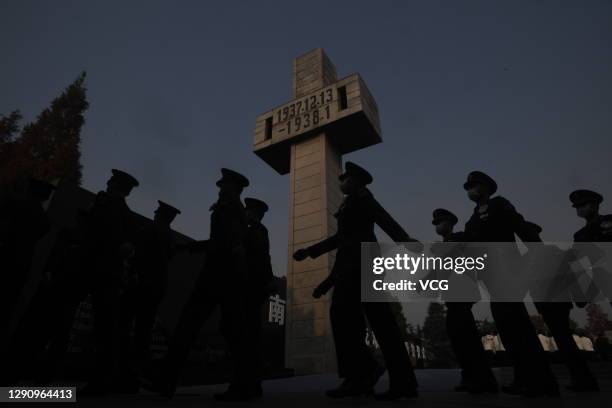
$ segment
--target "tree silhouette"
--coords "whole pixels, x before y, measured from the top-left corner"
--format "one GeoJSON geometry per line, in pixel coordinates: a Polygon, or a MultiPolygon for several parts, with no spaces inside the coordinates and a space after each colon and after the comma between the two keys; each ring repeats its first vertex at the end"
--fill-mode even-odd
{"type": "Polygon", "coordinates": [[[396,301],[389,304],[393,313],[401,334],[403,342],[409,340],[412,329],[411,325],[408,322],[403,311],[402,304],[396,301]]]}
{"type": "Polygon", "coordinates": [[[16,111],[11,112],[8,116],[0,115],[0,151],[4,146],[8,145],[13,142],[15,135],[19,130],[19,122],[22,118],[21,114],[18,110],[14,110],[16,111]]]}
{"type": "Polygon", "coordinates": [[[486,318],[483,320],[477,320],[476,322],[480,335],[483,336],[489,334],[491,334],[497,332],[496,326],[494,321],[490,321],[486,318]]]}
{"type": "Polygon", "coordinates": [[[80,143],[81,139],[80,132],[84,122],[83,114],[89,105],[86,99],[86,89],[84,85],[86,75],[84,71],[72,84],[67,87],[61,95],[52,101],[51,106],[40,113],[34,122],[23,127],[18,137],[20,114],[18,110],[0,119],[0,156],[0,183],[5,184],[15,183],[26,177],[32,176],[50,181],[59,179],[76,184],[81,184],[80,143]]]}
{"type": "Polygon", "coordinates": [[[446,331],[445,321],[446,317],[446,313],[445,306],[439,303],[431,302],[429,305],[427,315],[424,322],[423,329],[423,336],[426,342],[426,349],[433,354],[434,365],[448,365],[453,358],[449,340],[446,331]]]}
{"type": "Polygon", "coordinates": [[[602,311],[601,307],[597,304],[592,303],[587,305],[585,309],[587,314],[587,323],[585,327],[586,332],[591,336],[596,336],[603,332],[607,330],[612,330],[612,323],[608,318],[607,314],[602,311]]]}
{"type": "Polygon", "coordinates": [[[579,327],[577,322],[573,319],[570,316],[569,321],[570,330],[573,332],[577,332],[575,331],[578,330],[579,327]]]}
{"type": "Polygon", "coordinates": [[[536,333],[541,334],[549,335],[550,332],[542,316],[538,314],[536,315],[530,315],[530,318],[533,325],[536,331],[536,333]]]}
{"type": "MultiPolygon", "coordinates": [[[[10,161],[13,156],[13,152],[15,144],[15,136],[19,131],[19,121],[21,120],[22,116],[17,109],[6,116],[0,114],[0,171],[4,165],[10,161]]],[[[5,195],[9,193],[9,189],[5,182],[2,182],[1,172],[0,175],[0,202],[2,201],[5,195]]]]}

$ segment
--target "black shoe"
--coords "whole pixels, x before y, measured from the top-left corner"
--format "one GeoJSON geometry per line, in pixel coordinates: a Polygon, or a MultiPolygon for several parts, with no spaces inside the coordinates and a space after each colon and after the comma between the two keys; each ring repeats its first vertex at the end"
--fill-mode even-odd
{"type": "Polygon", "coordinates": [[[257,399],[262,398],[263,394],[263,389],[261,385],[259,385],[255,387],[250,391],[250,396],[251,394],[252,398],[257,399]]]}
{"type": "Polygon", "coordinates": [[[83,388],[81,388],[78,392],[79,397],[102,397],[107,396],[110,392],[110,388],[108,385],[94,382],[91,382],[86,384],[83,388]]]}
{"type": "Polygon", "coordinates": [[[597,382],[593,381],[594,382],[584,383],[574,383],[567,386],[566,387],[567,390],[573,392],[599,392],[600,390],[599,386],[597,382]]]}
{"type": "Polygon", "coordinates": [[[527,390],[525,389],[527,388],[520,386],[517,385],[513,383],[512,384],[501,386],[501,391],[506,394],[513,395],[520,395],[527,390]]]}
{"type": "Polygon", "coordinates": [[[172,399],[176,392],[176,385],[171,383],[167,381],[164,381],[158,378],[141,378],[139,382],[140,387],[148,391],[154,392],[165,398],[172,399]]]}
{"type": "Polygon", "coordinates": [[[134,381],[135,382],[129,381],[131,382],[124,382],[118,383],[113,386],[112,391],[113,393],[129,395],[130,394],[138,394],[140,390],[140,385],[139,383],[134,381]]]}
{"type": "Polygon", "coordinates": [[[498,394],[499,390],[497,383],[485,383],[479,384],[470,384],[466,385],[466,391],[472,394],[481,394],[485,393],[498,394]]]}
{"type": "Polygon", "coordinates": [[[251,399],[252,395],[245,391],[227,390],[226,392],[214,394],[214,399],[218,401],[247,401],[251,399]]]}
{"type": "Polygon", "coordinates": [[[375,399],[381,401],[389,401],[396,400],[402,398],[413,399],[418,397],[418,391],[415,389],[409,389],[395,390],[391,389],[383,393],[375,394],[375,399]]]}
{"type": "Polygon", "coordinates": [[[367,376],[363,383],[365,387],[373,388],[384,374],[386,370],[383,366],[377,365],[370,375],[367,376]]]}
{"type": "Polygon", "coordinates": [[[16,378],[11,376],[6,376],[2,375],[1,377],[0,375],[0,384],[2,384],[2,386],[18,386],[19,382],[20,383],[19,379],[16,378]]]}
{"type": "Polygon", "coordinates": [[[373,394],[373,388],[370,386],[364,385],[364,383],[349,379],[345,379],[337,388],[326,391],[326,396],[333,398],[341,398],[361,396],[365,396],[373,394]]]}
{"type": "Polygon", "coordinates": [[[523,389],[525,390],[519,395],[524,398],[552,397],[560,397],[560,393],[558,387],[538,388],[529,388],[531,387],[523,389]]]}
{"type": "Polygon", "coordinates": [[[469,392],[468,385],[462,383],[454,387],[454,391],[457,392],[469,392]]]}

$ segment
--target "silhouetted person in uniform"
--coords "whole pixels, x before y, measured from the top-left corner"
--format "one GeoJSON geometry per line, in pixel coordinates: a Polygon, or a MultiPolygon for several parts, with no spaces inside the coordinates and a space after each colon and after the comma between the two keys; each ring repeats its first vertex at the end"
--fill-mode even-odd
{"type": "Polygon", "coordinates": [[[233,372],[228,391],[214,396],[220,400],[246,400],[252,397],[248,387],[245,366],[247,362],[244,355],[246,338],[245,334],[244,299],[247,291],[246,280],[248,275],[245,242],[247,227],[245,211],[240,196],[244,188],[249,185],[248,179],[237,172],[227,169],[222,169],[222,177],[217,183],[219,190],[219,198],[211,208],[210,237],[206,246],[206,258],[204,267],[197,279],[192,292],[183,310],[173,337],[171,341],[161,377],[153,379],[152,389],[168,397],[172,397],[175,393],[178,377],[201,327],[205,323],[217,306],[220,307],[224,332],[232,358],[233,372]]]}
{"type": "Polygon", "coordinates": [[[273,283],[273,275],[270,254],[270,248],[268,230],[261,222],[269,206],[263,201],[253,198],[245,198],[246,215],[248,226],[245,242],[248,268],[245,318],[245,331],[249,339],[248,344],[248,350],[245,354],[248,360],[248,389],[253,397],[260,397],[262,393],[262,387],[261,336],[262,308],[271,291],[273,283]]]}
{"type": "Polygon", "coordinates": [[[79,248],[85,213],[81,210],[76,218],[76,225],[66,226],[59,231],[45,264],[42,277],[38,287],[10,338],[6,362],[6,367],[10,367],[10,377],[5,380],[6,384],[15,384],[21,379],[34,374],[36,383],[41,385],[48,384],[53,378],[57,364],[67,346],[69,331],[71,327],[76,305],[72,306],[68,312],[64,305],[70,304],[70,299],[74,298],[77,305],[81,296],[82,288],[74,285],[79,282],[78,277],[80,273],[79,248]]]}
{"type": "Polygon", "coordinates": [[[30,178],[23,196],[12,196],[1,203],[0,214],[0,260],[1,264],[0,281],[0,348],[3,354],[8,346],[9,327],[15,307],[21,296],[23,288],[28,278],[33,257],[38,242],[46,235],[50,228],[50,222],[43,205],[49,198],[55,188],[54,185],[38,179],[30,178]]]}
{"type": "MultiPolygon", "coordinates": [[[[573,207],[576,209],[577,216],[585,220],[585,226],[573,234],[574,242],[578,243],[599,242],[612,242],[612,215],[600,215],[600,205],[603,201],[603,196],[596,192],[584,189],[572,191],[569,197],[573,207]]],[[[606,270],[601,274],[609,278],[612,271],[606,270]]],[[[604,289],[604,295],[610,298],[612,295],[609,291],[604,289]]],[[[580,244],[579,249],[585,249],[580,244]]]]}
{"type": "Polygon", "coordinates": [[[598,355],[600,361],[607,362],[609,361],[610,346],[610,342],[608,338],[605,334],[605,332],[600,332],[595,340],[594,345],[595,350],[598,355]]]}
{"type": "MultiPolygon", "coordinates": [[[[465,391],[474,393],[489,392],[497,393],[498,389],[497,382],[490,367],[472,311],[472,307],[475,302],[470,299],[464,301],[449,301],[445,302],[447,308],[446,321],[447,333],[461,370],[461,383],[454,389],[458,391],[465,391]]],[[[465,234],[461,232],[453,232],[454,227],[458,221],[458,217],[448,210],[439,208],[433,211],[433,218],[432,223],[435,227],[436,233],[442,237],[444,242],[460,242],[465,241],[465,234]]],[[[462,279],[471,279],[464,275],[462,279]]]]}
{"type": "Polygon", "coordinates": [[[120,338],[120,371],[122,376],[119,390],[125,392],[137,392],[139,387],[136,374],[149,367],[151,358],[150,353],[152,335],[158,308],[166,292],[168,281],[168,264],[174,253],[174,243],[172,237],[171,223],[181,211],[166,203],[158,200],[158,207],[155,211],[152,223],[148,224],[136,234],[134,255],[129,270],[128,285],[121,295],[119,324],[120,338]]]}
{"type": "MultiPolygon", "coordinates": [[[[520,394],[527,397],[532,397],[546,395],[555,397],[559,393],[557,385],[524,303],[517,301],[496,301],[493,296],[490,305],[493,317],[502,340],[514,366],[515,379],[512,385],[502,387],[502,391],[511,394],[520,394]]],[[[516,241],[515,234],[524,242],[532,242],[538,239],[522,217],[508,200],[500,196],[492,197],[497,190],[497,184],[491,177],[479,171],[474,171],[469,174],[464,186],[470,200],[477,203],[473,213],[465,226],[465,241],[474,242],[511,243],[516,241]]],[[[518,278],[511,276],[498,276],[497,279],[511,280],[518,278]]],[[[512,262],[512,259],[502,259],[501,262],[512,262]]],[[[522,271],[516,271],[518,277],[522,271]]],[[[519,255],[517,246],[516,257],[519,255]]],[[[506,255],[512,257],[512,253],[506,255]]]]}
{"type": "Polygon", "coordinates": [[[329,276],[312,292],[315,299],[323,296],[333,287],[330,315],[337,358],[339,376],[344,379],[339,388],[327,391],[328,396],[335,398],[369,394],[382,373],[365,342],[366,327],[364,314],[381,348],[390,377],[390,389],[376,398],[390,400],[404,397],[412,398],[417,396],[417,384],[411,363],[390,305],[386,303],[375,303],[361,302],[360,291],[361,276],[360,267],[362,242],[377,242],[373,227],[378,224],[395,242],[414,242],[399,224],[380,205],[366,186],[372,182],[372,176],[364,169],[351,162],[346,162],[344,173],[340,175],[341,189],[345,197],[336,215],[338,227],[334,235],[312,246],[296,251],[293,256],[298,262],[308,257],[315,258],[337,248],[335,263],[329,276]]]}
{"type": "Polygon", "coordinates": [[[12,197],[4,202],[0,211],[0,257],[2,265],[0,296],[3,332],[8,325],[11,314],[16,303],[27,280],[36,246],[40,240],[50,230],[50,223],[43,205],[49,198],[56,186],[41,180],[31,178],[22,197],[12,197]]]}
{"type": "Polygon", "coordinates": [[[95,365],[90,382],[80,391],[80,395],[103,395],[109,392],[113,386],[117,369],[118,347],[118,328],[119,298],[125,279],[125,260],[133,250],[133,245],[129,243],[133,238],[133,216],[125,200],[133,188],[140,184],[132,175],[113,168],[106,190],[98,193],[88,213],[84,228],[83,241],[80,247],[80,268],[84,278],[80,300],[91,294],[94,322],[94,331],[96,354],[95,365]]]}
{"type": "MultiPolygon", "coordinates": [[[[555,293],[556,300],[560,300],[563,296],[567,297],[567,301],[535,301],[534,304],[538,312],[543,318],[553,337],[561,355],[570,373],[571,384],[566,387],[569,390],[578,392],[585,391],[598,391],[599,387],[597,382],[590,369],[584,357],[581,353],[573,338],[573,334],[570,325],[570,312],[573,307],[569,291],[564,291],[567,293],[555,293]]],[[[528,222],[527,224],[532,230],[537,237],[539,242],[541,242],[540,236],[542,229],[538,224],[528,222]]],[[[562,264],[556,279],[561,280],[566,280],[563,276],[565,264],[562,264]]],[[[542,285],[551,286],[555,283],[539,282],[542,285]]]]}
{"type": "Polygon", "coordinates": [[[601,217],[600,224],[601,231],[600,235],[599,242],[612,242],[612,214],[608,214],[610,215],[605,215],[601,217]]]}
{"type": "Polygon", "coordinates": [[[603,196],[596,192],[589,190],[575,190],[570,194],[569,198],[573,206],[576,210],[577,216],[585,220],[585,226],[574,233],[574,242],[605,242],[606,235],[604,233],[605,228],[601,228],[603,223],[605,227],[605,221],[600,213],[600,205],[603,200],[603,196]]]}

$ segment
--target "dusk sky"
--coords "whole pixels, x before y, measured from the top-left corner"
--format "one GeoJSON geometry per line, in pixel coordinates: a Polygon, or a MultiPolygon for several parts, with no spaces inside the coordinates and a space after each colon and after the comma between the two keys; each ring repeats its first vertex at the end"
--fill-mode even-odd
{"type": "Polygon", "coordinates": [[[575,188],[591,188],[604,194],[603,212],[612,212],[612,2],[606,1],[311,1],[194,2],[180,1],[52,1],[3,1],[0,5],[1,92],[0,114],[20,109],[29,122],[85,69],[90,106],[82,133],[83,187],[93,191],[102,190],[112,167],[128,171],[142,182],[129,198],[131,208],[150,216],[158,198],[173,204],[183,211],[174,224],[177,230],[195,238],[208,237],[209,207],[215,200],[220,166],[245,172],[252,182],[245,195],[264,198],[272,207],[265,221],[270,229],[275,274],[285,275],[289,178],[279,175],[251,152],[255,116],[291,99],[292,58],[317,47],[323,47],[337,67],[339,77],[359,71],[379,104],[384,143],[344,157],[369,168],[374,176],[373,192],[411,235],[423,240],[434,240],[430,211],[441,206],[457,212],[462,225],[473,209],[461,187],[468,172],[479,168],[498,180],[500,194],[511,200],[525,217],[542,225],[545,240],[567,241],[581,225],[568,201],[568,193],[575,188]]]}

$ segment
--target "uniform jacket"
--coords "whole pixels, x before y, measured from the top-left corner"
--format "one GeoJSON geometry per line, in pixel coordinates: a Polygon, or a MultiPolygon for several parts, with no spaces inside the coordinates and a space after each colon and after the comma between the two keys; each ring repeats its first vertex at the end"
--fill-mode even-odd
{"type": "Polygon", "coordinates": [[[273,274],[270,255],[270,248],[268,230],[261,222],[253,222],[248,228],[246,235],[246,247],[248,270],[248,281],[249,287],[259,294],[264,295],[263,291],[265,287],[273,278],[273,274]]]}
{"type": "Polygon", "coordinates": [[[360,194],[352,196],[346,196],[335,216],[337,220],[337,232],[328,238],[307,248],[309,255],[314,258],[324,253],[337,249],[336,258],[331,276],[331,280],[342,279],[346,273],[345,271],[357,269],[357,273],[351,272],[352,279],[358,279],[361,259],[361,242],[378,242],[374,230],[376,224],[396,242],[403,242],[414,241],[406,232],[377,201],[370,191],[366,190],[360,194]]]}
{"type": "Polygon", "coordinates": [[[50,223],[47,215],[43,208],[41,203],[35,200],[21,199],[13,199],[6,202],[1,210],[2,216],[0,236],[0,251],[4,263],[7,270],[16,269],[28,271],[29,269],[37,242],[50,230],[50,223]]]}
{"type": "Polygon", "coordinates": [[[245,242],[247,230],[246,216],[244,207],[240,200],[233,201],[221,199],[211,207],[210,236],[207,246],[207,258],[205,268],[215,279],[232,279],[236,283],[243,282],[248,273],[247,268],[245,242]]]}
{"type": "Polygon", "coordinates": [[[604,216],[599,216],[594,220],[586,225],[578,231],[574,233],[574,242],[610,242],[612,239],[612,235],[605,233],[601,226],[601,221],[604,216]]]}
{"type": "Polygon", "coordinates": [[[167,269],[169,261],[173,255],[174,251],[174,244],[172,238],[172,230],[168,227],[157,227],[153,224],[149,224],[145,229],[141,230],[135,243],[135,254],[133,262],[133,267],[134,271],[138,277],[138,282],[140,286],[152,289],[161,289],[167,287],[167,269]]]}
{"type": "Polygon", "coordinates": [[[211,207],[210,236],[208,247],[210,256],[216,256],[231,255],[236,248],[244,248],[247,225],[244,207],[240,201],[233,202],[229,200],[220,200],[211,207]]]}
{"type": "Polygon", "coordinates": [[[123,273],[123,263],[125,256],[122,252],[122,245],[127,242],[134,242],[134,225],[132,212],[127,205],[124,198],[112,196],[102,190],[96,196],[94,202],[85,219],[83,229],[83,241],[81,246],[83,253],[83,260],[86,264],[85,268],[94,267],[104,275],[112,271],[116,278],[123,273]]]}
{"type": "MultiPolygon", "coordinates": [[[[499,242],[516,243],[515,233],[524,243],[540,241],[538,235],[525,221],[522,215],[518,213],[512,204],[505,198],[498,196],[489,199],[486,209],[481,213],[477,205],[465,226],[465,237],[467,242],[495,243],[499,242]]],[[[529,277],[526,272],[517,245],[502,245],[486,246],[482,249],[488,254],[487,263],[487,269],[478,274],[479,280],[483,282],[492,299],[498,301],[516,301],[523,298],[526,294],[529,277]]]]}
{"type": "Polygon", "coordinates": [[[500,196],[489,199],[486,211],[480,213],[477,206],[472,215],[465,225],[465,240],[471,242],[516,242],[515,233],[523,242],[535,242],[540,240],[532,229],[526,224],[522,215],[517,212],[512,204],[506,199],[500,196]]]}

